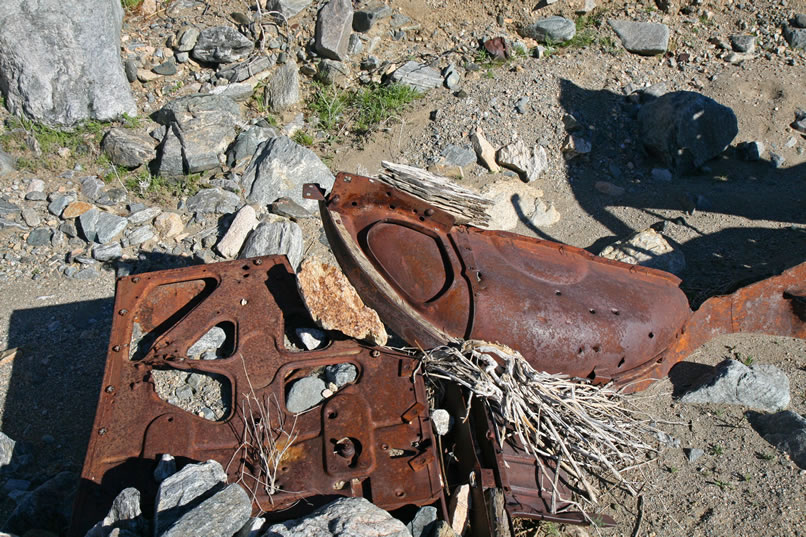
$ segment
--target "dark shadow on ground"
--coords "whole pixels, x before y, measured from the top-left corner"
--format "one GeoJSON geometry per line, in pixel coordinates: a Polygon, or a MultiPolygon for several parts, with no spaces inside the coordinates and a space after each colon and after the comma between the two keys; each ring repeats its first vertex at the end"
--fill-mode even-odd
{"type": "MultiPolygon", "coordinates": [[[[62,305],[15,309],[9,321],[9,347],[21,349],[13,362],[3,413],[3,432],[17,442],[11,463],[0,470],[0,477],[30,480],[30,491],[62,471],[69,471],[77,478],[80,473],[94,417],[104,370],[113,312],[113,297],[103,299],[80,301],[62,305]]],[[[111,264],[104,268],[123,274],[132,274],[202,263],[200,259],[146,251],[135,263],[111,264]]],[[[6,493],[0,496],[0,524],[4,523],[17,505],[6,493]]],[[[66,533],[65,521],[54,515],[54,520],[42,521],[40,527],[61,534],[66,533]]],[[[15,533],[24,534],[20,527],[14,525],[15,533]]]]}
{"type": "MultiPolygon", "coordinates": [[[[779,272],[806,260],[806,190],[806,164],[777,170],[769,161],[746,162],[739,159],[736,147],[730,147],[719,157],[709,162],[697,174],[678,177],[669,182],[651,179],[651,169],[664,166],[646,154],[640,143],[637,116],[641,104],[628,97],[605,90],[588,90],[562,79],[560,101],[566,112],[572,114],[583,127],[578,133],[592,143],[592,153],[567,161],[569,182],[578,203],[585,211],[608,229],[612,235],[585,247],[597,255],[604,246],[635,231],[611,210],[617,207],[633,207],[657,217],[657,223],[666,220],[659,210],[677,210],[686,213],[668,224],[688,226],[700,236],[679,246],[688,260],[682,286],[696,307],[708,297],[779,272]],[[789,228],[772,230],[764,227],[733,227],[714,233],[706,233],[693,227],[686,219],[695,211],[706,211],[718,220],[721,215],[737,215],[748,219],[798,224],[789,228]],[[607,196],[595,188],[596,181],[606,181],[626,190],[622,196],[607,196]]],[[[551,229],[539,230],[526,224],[541,237],[552,241],[551,229]]],[[[513,200],[517,210],[519,200],[513,200]]]]}

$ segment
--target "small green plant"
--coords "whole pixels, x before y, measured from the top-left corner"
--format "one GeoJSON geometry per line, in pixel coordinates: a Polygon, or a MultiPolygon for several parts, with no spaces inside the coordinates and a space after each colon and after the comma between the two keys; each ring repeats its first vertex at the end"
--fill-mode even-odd
{"type": "Polygon", "coordinates": [[[743,364],[749,367],[750,366],[754,363],[754,359],[753,356],[749,355],[742,360],[743,364]]]}
{"type": "Polygon", "coordinates": [[[490,79],[495,79],[495,73],[493,69],[487,69],[485,73],[485,78],[490,79]]]}
{"type": "Polygon", "coordinates": [[[757,453],[757,458],[767,461],[772,461],[775,457],[775,455],[770,453],[757,453]]]}
{"type": "Polygon", "coordinates": [[[742,475],[742,480],[745,482],[749,482],[752,480],[752,476],[750,474],[746,473],[742,475]]]}
{"type": "Polygon", "coordinates": [[[360,89],[350,97],[350,105],[355,111],[355,122],[354,131],[358,134],[365,134],[399,114],[407,105],[420,96],[418,91],[408,86],[401,84],[391,84],[387,85],[375,85],[360,89]]]}
{"type": "MultiPolygon", "coordinates": [[[[4,149],[24,153],[35,150],[37,158],[40,152],[45,155],[55,154],[62,148],[69,150],[70,155],[76,156],[91,153],[94,146],[100,142],[105,125],[97,121],[87,121],[68,129],[55,128],[23,118],[12,116],[7,121],[8,132],[0,137],[0,144],[4,149]]],[[[29,161],[27,165],[32,169],[40,167],[39,163],[48,160],[36,158],[29,161]]]]}
{"type": "Polygon", "coordinates": [[[297,143],[304,146],[309,146],[313,145],[314,141],[313,137],[304,131],[303,130],[299,130],[292,136],[292,140],[297,143]]]}
{"type": "Polygon", "coordinates": [[[666,470],[670,473],[672,474],[676,474],[679,470],[677,467],[673,466],[666,466],[666,470]]]}
{"type": "Polygon", "coordinates": [[[310,109],[313,111],[317,118],[321,129],[328,133],[332,133],[342,123],[345,110],[350,99],[349,94],[333,85],[318,85],[311,98],[308,104],[310,109]]]}
{"type": "Polygon", "coordinates": [[[552,537],[560,537],[561,534],[557,523],[548,521],[544,521],[546,522],[541,522],[539,527],[543,529],[546,535],[552,537]]]}
{"type": "Polygon", "coordinates": [[[715,456],[721,456],[724,452],[723,448],[719,445],[713,445],[710,450],[710,453],[715,456]]]}
{"type": "Polygon", "coordinates": [[[718,487],[722,490],[728,489],[732,487],[731,486],[730,483],[723,481],[719,480],[715,480],[709,483],[712,484],[718,487]]]}
{"type": "Polygon", "coordinates": [[[131,12],[137,8],[142,4],[143,0],[122,0],[121,4],[124,10],[131,12]]]}
{"type": "Polygon", "coordinates": [[[191,196],[197,193],[200,188],[201,174],[192,174],[176,178],[167,178],[160,176],[152,176],[147,169],[143,167],[137,171],[128,175],[124,182],[125,187],[130,191],[136,193],[144,198],[161,199],[176,198],[184,195],[191,196]]]}
{"type": "Polygon", "coordinates": [[[130,116],[124,112],[121,118],[123,127],[130,129],[134,129],[139,128],[140,124],[140,118],[135,116],[130,116]]]}

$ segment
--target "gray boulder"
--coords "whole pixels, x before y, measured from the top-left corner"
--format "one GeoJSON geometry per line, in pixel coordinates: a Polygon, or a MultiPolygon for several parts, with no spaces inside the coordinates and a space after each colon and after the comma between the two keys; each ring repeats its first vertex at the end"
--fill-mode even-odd
{"type": "Polygon", "coordinates": [[[153,114],[151,118],[168,128],[158,149],[156,164],[156,172],[161,175],[173,176],[200,172],[220,166],[219,155],[223,153],[236,136],[236,126],[241,122],[241,111],[239,105],[230,98],[217,95],[190,95],[171,102],[153,114]]]}
{"type": "Polygon", "coordinates": [[[340,536],[345,537],[411,537],[411,534],[403,523],[393,517],[384,510],[374,505],[365,498],[342,498],[324,506],[305,517],[270,526],[263,537],[309,537],[314,535],[320,537],[340,536]]]}
{"type": "Polygon", "coordinates": [[[574,21],[558,16],[553,16],[547,18],[541,19],[524,27],[521,32],[522,37],[528,37],[540,42],[564,42],[573,38],[576,33],[576,27],[574,21]]]}
{"type": "Polygon", "coordinates": [[[214,188],[203,189],[193,196],[187,199],[186,204],[187,211],[204,214],[224,214],[234,212],[239,206],[241,201],[238,195],[215,186],[214,188]]]}
{"type": "Polygon", "coordinates": [[[228,166],[233,167],[245,159],[250,158],[254,155],[257,148],[262,142],[279,135],[279,131],[271,127],[262,127],[255,125],[239,133],[235,141],[230,147],[227,152],[227,162],[228,166]]]}
{"type": "Polygon", "coordinates": [[[123,13],[120,2],[104,0],[5,0],[0,11],[0,90],[5,98],[7,108],[12,114],[21,115],[52,126],[70,126],[85,120],[109,121],[126,114],[136,116],[138,111],[120,59],[120,35],[123,13]]]}
{"type": "Polygon", "coordinates": [[[254,48],[254,43],[236,29],[228,26],[207,27],[201,31],[191,52],[191,56],[198,61],[208,63],[231,63],[242,59],[249,55],[254,48]]]}
{"type": "Polygon", "coordinates": [[[627,21],[611,19],[607,22],[618,35],[624,47],[630,52],[643,55],[651,55],[664,53],[667,49],[670,35],[669,29],[665,24],[627,21]]]}
{"type": "Polygon", "coordinates": [[[677,172],[686,172],[698,168],[711,159],[719,155],[731,142],[738,132],[737,118],[731,109],[699,93],[682,91],[665,94],[641,108],[638,115],[640,137],[644,148],[667,167],[677,172]]]}
{"type": "Polygon", "coordinates": [[[198,505],[221,489],[226,482],[227,476],[219,462],[212,460],[201,463],[187,465],[178,472],[164,479],[160,484],[155,501],[154,534],[160,535],[177,522],[184,512],[198,505]]]}
{"type": "Polygon", "coordinates": [[[315,49],[317,53],[326,58],[339,61],[347,60],[349,39],[352,30],[353,16],[354,12],[351,0],[330,0],[318,13],[315,31],[315,49]]]}
{"type": "Polygon", "coordinates": [[[205,500],[196,507],[188,511],[163,533],[159,537],[180,537],[193,536],[216,537],[230,537],[244,526],[250,518],[252,507],[252,503],[248,495],[241,486],[236,483],[232,483],[205,500]]]}
{"type": "Polygon", "coordinates": [[[297,65],[292,61],[290,61],[279,67],[269,81],[265,88],[265,95],[264,102],[272,110],[276,112],[282,111],[292,106],[298,102],[300,98],[299,85],[299,71],[297,65]]]}
{"type": "Polygon", "coordinates": [[[437,519],[437,509],[432,506],[426,506],[420,508],[415,515],[415,517],[407,524],[407,528],[413,537],[428,537],[432,535],[432,532],[436,525],[437,519]]]}
{"type": "Polygon", "coordinates": [[[126,488],[117,495],[106,517],[87,532],[86,537],[106,537],[110,536],[113,530],[131,532],[139,536],[145,527],[145,520],[143,519],[140,504],[140,492],[135,488],[126,488]]]}
{"type": "Polygon", "coordinates": [[[439,71],[426,65],[410,60],[393,72],[391,76],[391,81],[397,83],[403,84],[419,91],[424,92],[432,88],[440,87],[443,82],[443,78],[439,71]]]}
{"type": "Polygon", "coordinates": [[[331,172],[312,151],[297,144],[287,137],[283,136],[270,139],[260,145],[245,172],[242,179],[242,184],[247,195],[247,202],[265,206],[284,196],[290,199],[307,210],[314,211],[319,206],[315,200],[310,200],[302,198],[302,184],[307,183],[317,183],[327,190],[331,188],[335,179],[331,172]]]}
{"type": "Polygon", "coordinates": [[[127,227],[128,221],[126,218],[107,212],[99,212],[95,228],[96,232],[96,241],[101,244],[106,244],[118,236],[127,227]]]}
{"type": "Polygon", "coordinates": [[[806,417],[791,411],[783,411],[772,414],[762,414],[751,411],[747,413],[747,417],[754,429],[766,440],[789,455],[795,464],[806,471],[806,417]]]}
{"type": "Polygon", "coordinates": [[[367,32],[380,20],[391,15],[392,11],[390,7],[384,4],[377,4],[365,8],[354,13],[353,20],[353,29],[357,32],[367,32]]]}
{"type": "Polygon", "coordinates": [[[679,400],[685,403],[722,403],[743,405],[750,408],[771,411],[778,411],[787,407],[790,400],[789,381],[785,373],[770,365],[757,365],[749,367],[735,360],[725,360],[716,366],[713,372],[702,378],[699,385],[686,393],[679,400]]]}
{"type": "Polygon", "coordinates": [[[150,138],[146,136],[142,136],[122,128],[113,128],[107,132],[102,141],[101,147],[114,164],[128,168],[135,168],[153,159],[155,155],[155,151],[150,138]]]}
{"type": "Polygon", "coordinates": [[[798,28],[791,25],[784,25],[783,30],[783,35],[790,47],[796,49],[802,49],[806,50],[806,28],[798,28]]]}
{"type": "Polygon", "coordinates": [[[9,154],[1,150],[0,151],[0,176],[11,172],[16,169],[16,158],[9,154]]]}
{"type": "Polygon", "coordinates": [[[240,256],[241,259],[271,255],[285,255],[294,269],[298,267],[301,261],[303,252],[303,237],[301,229],[296,223],[288,221],[269,223],[262,223],[250,234],[244,243],[240,256]]]}
{"type": "Polygon", "coordinates": [[[287,19],[296,15],[312,3],[312,0],[267,0],[266,5],[266,9],[272,11],[277,11],[283,14],[287,19]]]}

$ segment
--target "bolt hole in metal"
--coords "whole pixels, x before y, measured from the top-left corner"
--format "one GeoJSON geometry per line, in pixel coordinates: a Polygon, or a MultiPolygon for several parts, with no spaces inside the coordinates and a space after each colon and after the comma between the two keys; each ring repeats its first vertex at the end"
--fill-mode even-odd
{"type": "Polygon", "coordinates": [[[613,308],[612,310],[611,308],[611,313],[617,316],[620,315],[620,311],[617,309],[613,308]]]}
{"type": "Polygon", "coordinates": [[[401,498],[405,496],[405,491],[399,489],[395,491],[395,496],[401,498]]]}
{"type": "Polygon", "coordinates": [[[625,361],[625,357],[622,357],[617,365],[617,368],[621,368],[624,365],[625,361]]]}
{"type": "Polygon", "coordinates": [[[561,296],[562,294],[563,293],[559,290],[555,290],[555,295],[557,296],[561,296]]]}
{"type": "Polygon", "coordinates": [[[655,333],[651,332],[648,335],[649,339],[653,339],[654,338],[654,334],[655,333]]]}
{"type": "Polygon", "coordinates": [[[596,314],[596,310],[592,308],[590,310],[589,308],[589,313],[592,314],[596,314]]]}
{"type": "Polygon", "coordinates": [[[351,203],[352,206],[356,206],[359,204],[355,201],[354,201],[352,202],[351,203]]]}
{"type": "Polygon", "coordinates": [[[338,412],[334,411],[330,411],[327,415],[328,419],[336,419],[338,416],[338,412]]]}

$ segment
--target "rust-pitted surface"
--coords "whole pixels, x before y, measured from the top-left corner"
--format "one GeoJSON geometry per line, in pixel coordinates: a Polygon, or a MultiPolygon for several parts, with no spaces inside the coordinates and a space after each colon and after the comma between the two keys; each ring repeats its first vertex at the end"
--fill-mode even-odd
{"type": "MultiPolygon", "coordinates": [[[[311,323],[297,292],[294,275],[284,257],[266,257],[144,274],[118,279],[113,325],[103,386],[82,474],[71,533],[79,536],[105,515],[115,495],[127,486],[135,486],[144,494],[146,511],[156,489],[152,474],[160,454],[171,453],[181,462],[217,459],[227,470],[230,481],[238,481],[243,461],[248,472],[256,476],[255,461],[238,450],[243,429],[241,405],[251,386],[259,400],[270,402],[272,427],[278,427],[281,412],[285,429],[297,436],[278,469],[278,491],[270,498],[259,486],[254,509],[270,511],[270,518],[289,518],[337,496],[363,496],[389,511],[409,504],[423,505],[441,501],[442,489],[421,376],[415,374],[416,360],[390,350],[363,346],[353,341],[334,341],[321,351],[291,352],[284,344],[284,331],[311,323]],[[231,388],[230,414],[218,422],[209,421],[172,406],[157,396],[150,372],[169,368],[215,374],[225,378],[231,388]],[[347,362],[356,366],[359,378],[309,411],[294,417],[285,408],[285,395],[291,382],[325,365],[347,362]],[[234,326],[229,356],[214,360],[186,359],[188,348],[213,326],[234,326]]],[[[255,482],[247,476],[243,484],[253,490],[255,482]]]]}
{"type": "Polygon", "coordinates": [[[310,184],[305,194],[319,199],[324,224],[333,253],[364,301],[378,312],[383,320],[410,344],[428,348],[458,339],[480,339],[505,344],[521,352],[536,369],[552,373],[564,373],[601,382],[614,380],[636,390],[647,385],[646,380],[664,376],[673,365],[716,334],[740,331],[804,337],[804,286],[806,263],[726,297],[710,299],[693,315],[676,276],[659,270],[603,259],[576,247],[499,231],[482,230],[468,225],[455,225],[452,215],[374,179],[341,173],[326,199],[310,184]]]}

